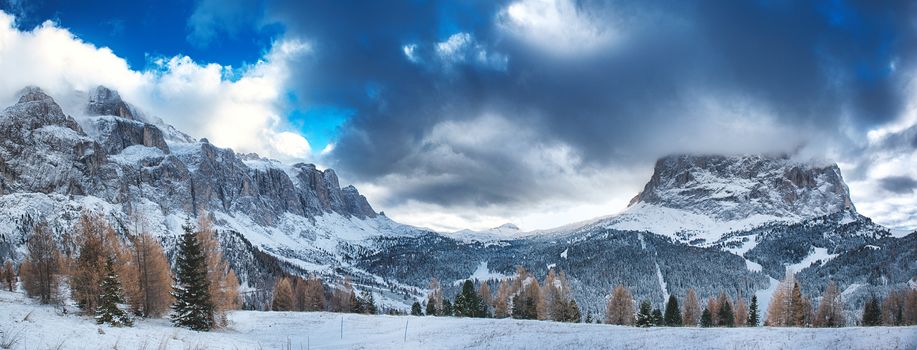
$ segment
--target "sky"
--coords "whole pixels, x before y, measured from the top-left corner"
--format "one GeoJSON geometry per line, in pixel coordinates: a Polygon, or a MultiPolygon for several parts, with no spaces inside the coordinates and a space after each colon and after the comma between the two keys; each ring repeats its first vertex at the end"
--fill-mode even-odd
{"type": "Polygon", "coordinates": [[[290,162],[310,162],[335,169],[344,183],[354,183],[376,209],[401,222],[440,230],[483,229],[511,222],[526,230],[548,228],[619,212],[649,179],[656,158],[673,153],[790,153],[838,162],[859,212],[895,229],[917,229],[917,92],[914,80],[917,45],[917,3],[912,1],[788,0],[706,1],[625,1],[522,0],[496,1],[285,1],[231,0],[165,1],[102,1],[0,0],[0,102],[7,103],[24,85],[37,85],[59,97],[102,84],[117,90],[130,103],[196,137],[205,137],[216,145],[290,162]]]}

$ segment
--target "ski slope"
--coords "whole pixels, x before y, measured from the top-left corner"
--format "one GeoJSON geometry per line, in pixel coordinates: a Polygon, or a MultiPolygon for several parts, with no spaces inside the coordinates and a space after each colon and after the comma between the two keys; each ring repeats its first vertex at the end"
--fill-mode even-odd
{"type": "Polygon", "coordinates": [[[914,349],[917,344],[917,327],[892,327],[821,329],[776,328],[701,329],[697,328],[640,328],[590,324],[573,324],[505,319],[470,319],[437,317],[377,316],[325,313],[237,311],[230,314],[230,326],[224,330],[202,333],[171,327],[165,319],[138,320],[132,328],[116,328],[96,325],[90,318],[61,313],[59,308],[37,305],[17,293],[0,292],[0,340],[16,339],[13,349],[298,349],[596,349],[604,348],[633,349],[914,349]]]}

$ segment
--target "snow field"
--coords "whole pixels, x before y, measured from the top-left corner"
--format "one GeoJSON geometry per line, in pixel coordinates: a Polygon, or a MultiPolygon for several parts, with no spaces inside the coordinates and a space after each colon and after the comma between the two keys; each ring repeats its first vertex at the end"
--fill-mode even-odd
{"type": "Polygon", "coordinates": [[[166,319],[138,320],[133,328],[116,328],[96,325],[90,318],[60,313],[60,308],[38,305],[16,293],[0,292],[0,340],[15,338],[13,349],[311,349],[641,349],[645,348],[660,349],[914,349],[917,344],[917,327],[891,327],[820,329],[780,328],[640,328],[590,324],[568,324],[539,321],[503,319],[471,319],[444,317],[376,316],[328,313],[236,311],[230,314],[230,326],[226,329],[205,333],[171,327],[166,319]]]}

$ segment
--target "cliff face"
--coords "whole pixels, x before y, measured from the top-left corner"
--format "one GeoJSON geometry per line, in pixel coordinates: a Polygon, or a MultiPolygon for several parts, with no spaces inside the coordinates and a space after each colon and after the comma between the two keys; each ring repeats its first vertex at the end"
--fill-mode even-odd
{"type": "Polygon", "coordinates": [[[757,155],[735,156],[718,156],[677,155],[663,158],[657,161],[653,175],[641,193],[632,199],[630,206],[642,203],[707,215],[722,220],[739,220],[756,215],[764,215],[791,218],[811,218],[845,210],[855,210],[839,169],[835,164],[825,165],[795,161],[785,156],[765,156],[757,155]]]}
{"type": "Polygon", "coordinates": [[[91,94],[85,111],[90,115],[80,123],[64,113],[52,98],[37,88],[26,88],[17,103],[5,109],[0,116],[0,194],[27,193],[58,194],[68,196],[91,196],[127,212],[142,202],[146,206],[153,204],[163,212],[191,214],[203,211],[244,212],[258,224],[269,225],[286,214],[311,217],[328,212],[360,218],[374,218],[377,214],[353,186],[341,189],[333,169],[323,171],[310,164],[298,164],[291,167],[253,155],[238,155],[231,150],[217,147],[204,140],[190,143],[167,143],[159,126],[143,121],[114,91],[100,87],[91,94]]]}

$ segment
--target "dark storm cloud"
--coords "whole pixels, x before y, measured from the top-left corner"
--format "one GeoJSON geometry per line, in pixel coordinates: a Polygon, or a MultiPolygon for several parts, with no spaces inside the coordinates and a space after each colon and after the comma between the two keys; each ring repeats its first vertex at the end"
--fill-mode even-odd
{"type": "Polygon", "coordinates": [[[904,194],[909,193],[917,189],[917,180],[911,178],[906,176],[893,176],[880,179],[880,183],[883,188],[891,192],[900,194],[904,194]]]}
{"type": "MultiPolygon", "coordinates": [[[[749,149],[722,139],[702,124],[710,122],[698,98],[733,106],[725,117],[740,124],[756,113],[765,113],[802,134],[836,135],[843,119],[860,129],[886,122],[899,115],[904,101],[905,72],[912,69],[917,42],[913,20],[916,15],[914,2],[844,1],[683,1],[661,2],[631,1],[583,1],[575,4],[577,13],[618,38],[598,49],[564,55],[551,54],[501,27],[501,11],[508,3],[490,1],[453,3],[427,2],[273,2],[266,7],[269,20],[283,23],[288,34],[310,41],[315,53],[297,72],[297,94],[305,104],[329,104],[354,109],[354,118],[345,124],[330,162],[357,181],[373,181],[388,176],[393,198],[451,205],[514,204],[566,195],[547,193],[545,176],[565,176],[565,171],[545,173],[518,153],[568,146],[583,168],[594,169],[637,162],[651,164],[651,158],[670,152],[718,149],[724,152],[749,149]],[[498,115],[524,131],[528,137],[509,141],[530,143],[531,147],[517,145],[507,154],[498,138],[475,146],[453,144],[448,138],[431,139],[430,132],[447,122],[471,122],[486,114],[498,115]],[[506,58],[506,66],[496,68],[472,60],[446,66],[436,60],[435,46],[457,33],[469,33],[479,50],[506,58]],[[417,44],[420,63],[409,60],[401,48],[417,44]]],[[[783,149],[797,147],[798,138],[787,135],[766,144],[783,149]]]]}

